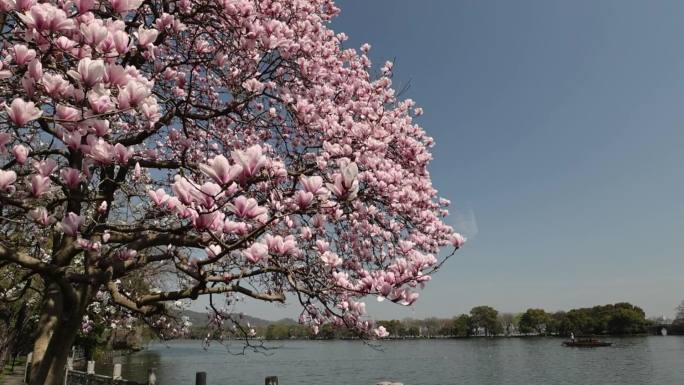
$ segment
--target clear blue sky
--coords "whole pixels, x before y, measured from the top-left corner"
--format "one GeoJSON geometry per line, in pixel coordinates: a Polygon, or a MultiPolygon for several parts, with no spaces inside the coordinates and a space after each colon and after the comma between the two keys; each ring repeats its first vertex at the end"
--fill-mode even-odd
{"type": "MultiPolygon", "coordinates": [[[[471,239],[434,279],[413,309],[372,305],[374,315],[384,318],[451,316],[483,303],[511,313],[535,306],[553,310],[625,301],[642,306],[649,316],[671,316],[684,295],[684,1],[445,1],[338,1],[342,11],[332,28],[350,35],[347,47],[358,47],[365,42],[372,44],[371,57],[378,69],[386,59],[395,59],[395,88],[411,83],[406,94],[426,110],[419,123],[437,140],[430,174],[441,194],[453,201],[451,222],[471,239]]],[[[293,307],[274,312],[271,307],[249,305],[244,310],[270,319],[295,313],[293,307]]]]}

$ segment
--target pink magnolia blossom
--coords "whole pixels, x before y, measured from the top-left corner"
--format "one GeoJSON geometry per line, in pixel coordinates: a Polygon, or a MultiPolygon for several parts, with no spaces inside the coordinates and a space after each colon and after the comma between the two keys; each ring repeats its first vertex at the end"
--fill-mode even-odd
{"type": "Polygon", "coordinates": [[[258,145],[254,145],[243,151],[239,150],[233,151],[231,155],[234,161],[242,167],[242,172],[244,176],[249,177],[254,175],[266,164],[266,157],[262,153],[262,148],[258,145]]]}
{"type": "Polygon", "coordinates": [[[75,108],[69,106],[61,105],[61,104],[56,106],[56,115],[55,113],[56,118],[61,120],[74,122],[81,118],[81,114],[79,110],[75,108]]]}
{"type": "Polygon", "coordinates": [[[317,252],[323,253],[329,250],[330,248],[330,244],[326,240],[318,239],[320,240],[316,240],[315,244],[317,252]]]}
{"type": "Polygon", "coordinates": [[[201,171],[221,185],[227,184],[233,181],[242,171],[242,167],[238,165],[230,165],[227,158],[222,155],[219,155],[213,158],[207,160],[207,164],[200,164],[199,167],[201,171]]]}
{"type": "Polygon", "coordinates": [[[84,58],[79,61],[77,70],[71,70],[68,72],[70,76],[80,81],[86,86],[91,87],[101,81],[105,72],[104,62],[100,59],[94,60],[88,58],[84,58]]]}
{"type": "Polygon", "coordinates": [[[351,286],[351,284],[349,280],[349,275],[348,273],[343,271],[344,272],[333,271],[332,273],[333,281],[336,285],[342,288],[347,288],[351,286]]]}
{"type": "Polygon", "coordinates": [[[223,230],[225,214],[219,211],[212,211],[208,212],[197,213],[199,214],[193,218],[193,224],[196,228],[201,229],[206,229],[214,231],[221,231],[223,230]]]}
{"type": "Polygon", "coordinates": [[[82,137],[82,135],[76,132],[72,133],[68,133],[64,134],[63,140],[69,149],[75,150],[81,147],[82,137]]]}
{"type": "Polygon", "coordinates": [[[301,176],[300,179],[305,191],[311,193],[315,195],[325,194],[327,192],[323,185],[323,178],[319,176],[313,176],[309,177],[301,176]]]}
{"type": "Polygon", "coordinates": [[[213,258],[214,258],[221,254],[222,249],[221,246],[217,245],[211,245],[205,248],[208,257],[213,258]]]}
{"type": "Polygon", "coordinates": [[[142,174],[142,169],[139,162],[136,162],[135,166],[134,167],[134,180],[138,180],[141,178],[142,174]]]}
{"type": "Polygon", "coordinates": [[[196,186],[188,191],[193,196],[193,200],[208,209],[212,208],[214,206],[215,200],[222,198],[222,191],[220,186],[214,183],[210,182],[206,182],[200,186],[196,186]]]}
{"type": "Polygon", "coordinates": [[[84,152],[97,163],[106,165],[112,163],[115,153],[114,147],[105,140],[101,138],[97,139],[91,135],[87,137],[88,145],[80,146],[84,148],[84,152]]]}
{"type": "Polygon", "coordinates": [[[129,45],[130,39],[129,35],[122,31],[115,31],[112,36],[112,37],[116,51],[120,54],[126,54],[129,50],[129,45]]]}
{"type": "Polygon", "coordinates": [[[37,223],[43,226],[47,226],[55,222],[54,217],[50,216],[49,213],[45,207],[39,207],[30,211],[29,213],[32,219],[37,223]]]}
{"type": "Polygon", "coordinates": [[[166,202],[166,207],[168,210],[172,210],[172,211],[181,209],[183,205],[182,204],[178,198],[174,196],[171,196],[166,202]]]}
{"type": "Polygon", "coordinates": [[[286,255],[291,254],[296,251],[296,242],[293,236],[283,237],[279,235],[273,236],[271,234],[267,234],[264,239],[270,253],[274,255],[286,255]]]}
{"type": "Polygon", "coordinates": [[[36,4],[36,0],[15,0],[16,10],[20,12],[24,12],[29,10],[30,9],[36,4]]]}
{"type": "Polygon", "coordinates": [[[136,257],[137,255],[137,251],[133,249],[123,248],[122,248],[115,253],[115,257],[121,261],[127,261],[132,259],[136,257]]]}
{"type": "Polygon", "coordinates": [[[146,29],[141,26],[138,30],[137,34],[138,40],[138,44],[142,46],[148,46],[152,44],[156,39],[159,33],[156,29],[146,29]]]}
{"type": "Polygon", "coordinates": [[[73,49],[76,45],[77,43],[74,41],[70,39],[65,36],[61,36],[55,40],[57,47],[63,51],[69,51],[73,49]]]}
{"type": "Polygon", "coordinates": [[[58,98],[65,94],[69,87],[69,83],[61,76],[56,74],[44,73],[42,77],[42,82],[44,86],[46,91],[50,96],[54,98],[58,98]]]}
{"type": "Polygon", "coordinates": [[[44,176],[37,174],[31,177],[31,192],[33,196],[37,198],[41,197],[44,193],[48,191],[50,186],[50,181],[49,177],[44,176]]]}
{"type": "Polygon", "coordinates": [[[239,217],[244,218],[254,218],[265,214],[268,210],[264,207],[260,207],[257,201],[253,198],[247,198],[244,196],[239,196],[234,200],[232,205],[230,205],[230,209],[239,217]]]}
{"type": "Polygon", "coordinates": [[[73,189],[79,185],[81,181],[81,174],[78,169],[70,168],[64,168],[60,170],[60,177],[62,181],[69,189],[73,189]]]}
{"type": "Polygon", "coordinates": [[[151,84],[137,76],[135,71],[129,66],[125,67],[121,65],[113,63],[107,63],[104,79],[104,83],[109,83],[110,86],[117,86],[120,92],[122,87],[124,87],[131,83],[136,86],[140,85],[150,89],[151,84]]]}
{"type": "MultiPolygon", "coordinates": [[[[95,46],[99,44],[106,39],[109,33],[107,27],[100,23],[96,22],[92,22],[88,24],[80,24],[80,31],[86,44],[90,45],[95,46]]],[[[85,83],[91,86],[95,83],[90,83],[91,84],[85,83]]],[[[83,73],[80,68],[79,67],[79,72],[83,73]]]]}
{"type": "Polygon", "coordinates": [[[325,251],[321,256],[320,258],[323,263],[327,266],[331,268],[333,268],[337,267],[341,265],[343,261],[337,254],[330,251],[325,251]]]}
{"type": "Polygon", "coordinates": [[[33,28],[39,31],[43,31],[58,32],[73,29],[74,23],[72,19],[67,18],[67,14],[62,10],[49,3],[42,3],[30,7],[29,13],[18,15],[28,27],[33,28]]]}
{"type": "Polygon", "coordinates": [[[25,164],[28,158],[29,152],[28,148],[22,145],[18,144],[19,145],[15,145],[12,149],[12,152],[17,162],[21,165],[25,164]]]}
{"type": "Polygon", "coordinates": [[[119,94],[117,98],[119,109],[127,109],[131,107],[137,107],[149,96],[150,92],[146,85],[138,82],[133,81],[126,84],[125,88],[119,90],[119,94]]]}
{"type": "Polygon", "coordinates": [[[373,334],[377,337],[380,338],[384,338],[389,336],[389,333],[384,326],[379,326],[379,327],[373,330],[373,334]]]}
{"type": "Polygon", "coordinates": [[[157,189],[156,191],[150,190],[147,193],[156,205],[158,206],[164,203],[170,198],[168,194],[162,189],[157,189]]]}
{"type": "Polygon", "coordinates": [[[28,63],[36,58],[36,51],[32,49],[29,49],[26,45],[21,44],[13,46],[13,50],[14,61],[19,65],[24,65],[28,63]]]}
{"type": "Polygon", "coordinates": [[[101,248],[101,244],[100,242],[96,242],[81,238],[78,238],[76,242],[77,246],[82,249],[85,250],[93,251],[98,252],[101,248]]]}
{"type": "Polygon", "coordinates": [[[110,0],[109,2],[114,10],[114,11],[118,13],[122,13],[138,8],[142,4],[142,0],[110,0]]]}
{"type": "Polygon", "coordinates": [[[58,166],[57,162],[53,159],[49,158],[46,159],[39,162],[35,162],[34,165],[35,168],[41,176],[49,176],[52,172],[58,166]]]}
{"type": "Polygon", "coordinates": [[[251,78],[246,81],[242,83],[243,88],[248,92],[253,94],[260,93],[262,92],[264,88],[264,84],[262,83],[258,80],[254,78],[251,78]]]}
{"type": "Polygon", "coordinates": [[[72,237],[76,237],[83,222],[83,218],[77,214],[72,212],[68,212],[64,217],[62,221],[60,222],[59,226],[61,230],[64,234],[72,237]]]}
{"type": "Polygon", "coordinates": [[[127,164],[129,159],[132,157],[133,153],[134,153],[132,149],[129,149],[125,146],[119,143],[117,143],[114,147],[114,157],[117,163],[123,164],[127,164]]]}
{"type": "Polygon", "coordinates": [[[25,76],[21,78],[21,84],[24,91],[29,98],[33,98],[35,94],[35,80],[33,79],[29,76],[25,76]]]}
{"type": "Polygon", "coordinates": [[[4,170],[0,169],[0,191],[5,191],[9,190],[16,180],[17,176],[15,171],[11,170],[4,170]]]}
{"type": "Polygon", "coordinates": [[[35,81],[40,80],[43,74],[42,65],[40,61],[36,59],[34,59],[29,63],[28,68],[28,75],[35,81]]]}
{"type": "Polygon", "coordinates": [[[74,0],[74,4],[75,4],[78,11],[78,12],[82,14],[89,11],[93,8],[95,4],[95,0],[74,0]]]}
{"type": "Polygon", "coordinates": [[[356,178],[358,173],[358,169],[356,163],[351,163],[341,168],[341,173],[335,175],[333,184],[328,183],[327,185],[328,189],[334,193],[338,198],[342,198],[350,201],[356,197],[358,190],[358,181],[356,178]]]}
{"type": "Polygon", "coordinates": [[[16,98],[11,102],[10,106],[5,107],[7,113],[11,121],[18,126],[22,126],[26,125],[30,121],[38,119],[42,115],[42,111],[36,107],[33,102],[27,102],[20,98],[16,98]]]}
{"type": "Polygon", "coordinates": [[[462,247],[465,243],[468,240],[460,234],[458,233],[454,233],[452,236],[452,242],[453,246],[457,249],[462,247]]]}
{"type": "Polygon", "coordinates": [[[88,95],[88,100],[90,108],[95,114],[103,114],[110,111],[114,109],[114,104],[111,98],[107,93],[89,92],[88,95]]]}
{"type": "Polygon", "coordinates": [[[179,175],[176,175],[174,178],[175,182],[171,186],[173,192],[183,204],[189,204],[193,202],[194,198],[191,192],[197,188],[187,180],[179,175]]]}
{"type": "Polygon", "coordinates": [[[254,243],[248,248],[243,251],[243,255],[244,255],[246,259],[252,263],[258,263],[268,258],[268,246],[261,243],[254,243]]]}
{"type": "Polygon", "coordinates": [[[109,134],[110,132],[110,122],[107,120],[101,120],[97,119],[99,120],[90,121],[92,124],[90,131],[94,133],[95,135],[99,137],[103,137],[109,134]]]}
{"type": "Polygon", "coordinates": [[[14,0],[0,0],[0,11],[4,12],[8,12],[14,10],[16,6],[16,4],[14,0]]]}
{"type": "Polygon", "coordinates": [[[311,204],[313,200],[314,196],[311,192],[305,191],[300,191],[302,190],[295,192],[295,202],[299,208],[300,209],[304,209],[308,208],[311,204]]]}
{"type": "Polygon", "coordinates": [[[225,220],[223,230],[224,233],[230,233],[240,235],[246,235],[249,231],[249,227],[246,223],[242,222],[236,222],[229,220],[225,220]]]}

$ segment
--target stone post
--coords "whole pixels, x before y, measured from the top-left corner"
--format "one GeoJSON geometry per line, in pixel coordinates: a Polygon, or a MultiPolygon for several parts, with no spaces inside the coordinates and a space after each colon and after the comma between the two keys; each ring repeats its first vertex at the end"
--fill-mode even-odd
{"type": "Polygon", "coordinates": [[[156,368],[150,368],[148,371],[148,385],[156,385],[157,378],[156,377],[156,368]]]}
{"type": "Polygon", "coordinates": [[[121,380],[122,378],[122,365],[119,363],[115,363],[113,369],[113,375],[112,373],[113,380],[121,380]]]}
{"type": "Polygon", "coordinates": [[[69,372],[73,370],[73,360],[74,362],[73,354],[72,356],[67,358],[67,362],[65,368],[64,381],[64,385],[66,385],[68,384],[68,380],[69,372]]]}
{"type": "Polygon", "coordinates": [[[25,370],[24,382],[27,383],[30,381],[30,374],[32,363],[33,354],[32,353],[28,353],[26,361],[25,370]]]}
{"type": "Polygon", "coordinates": [[[86,372],[88,375],[92,375],[95,374],[95,361],[87,361],[87,368],[86,372]]]}
{"type": "Polygon", "coordinates": [[[196,378],[195,385],[206,385],[206,372],[196,372],[196,378]]]}

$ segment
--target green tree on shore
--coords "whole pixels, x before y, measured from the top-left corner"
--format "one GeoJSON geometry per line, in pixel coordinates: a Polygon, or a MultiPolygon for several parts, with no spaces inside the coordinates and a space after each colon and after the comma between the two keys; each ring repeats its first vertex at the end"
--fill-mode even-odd
{"type": "Polygon", "coordinates": [[[527,334],[535,333],[541,335],[546,334],[547,330],[547,327],[551,321],[551,317],[544,309],[535,309],[531,308],[526,310],[522,315],[519,322],[519,329],[520,333],[527,334]]]}
{"type": "Polygon", "coordinates": [[[571,309],[569,312],[558,312],[553,314],[547,328],[547,332],[558,335],[566,336],[571,333],[588,335],[595,334],[613,334],[617,335],[645,333],[649,322],[646,318],[644,311],[640,308],[628,303],[618,303],[586,308],[571,309]]]}
{"type": "Polygon", "coordinates": [[[470,313],[471,321],[475,329],[483,328],[485,336],[494,336],[502,333],[502,329],[501,325],[498,321],[498,311],[489,306],[478,306],[471,309],[470,313]]]}
{"type": "Polygon", "coordinates": [[[607,332],[610,334],[636,334],[645,332],[649,321],[646,320],[644,311],[640,308],[627,303],[616,304],[607,325],[607,332]]]}
{"type": "Polygon", "coordinates": [[[512,335],[517,327],[516,319],[516,315],[512,313],[500,313],[498,317],[498,322],[501,326],[502,332],[506,335],[512,335]]]}
{"type": "Polygon", "coordinates": [[[459,337],[471,337],[473,329],[472,321],[470,316],[466,314],[462,314],[456,318],[453,323],[453,335],[459,337]]]}

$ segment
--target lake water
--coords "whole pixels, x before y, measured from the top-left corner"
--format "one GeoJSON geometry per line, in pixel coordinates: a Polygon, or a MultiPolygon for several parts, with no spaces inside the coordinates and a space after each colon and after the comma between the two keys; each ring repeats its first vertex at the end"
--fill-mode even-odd
{"type": "Polygon", "coordinates": [[[356,341],[294,341],[272,342],[270,346],[280,346],[265,355],[258,353],[230,354],[241,351],[240,343],[232,343],[228,352],[227,347],[217,344],[204,351],[199,341],[179,341],[166,344],[151,344],[148,349],[122,359],[124,378],[140,381],[146,379],[147,367],[157,367],[157,385],[194,385],[195,371],[206,371],[208,385],[262,385],[266,376],[278,376],[280,385],[373,385],[382,380],[402,381],[405,385],[491,385],[496,384],[515,385],[568,384],[665,385],[684,384],[684,337],[654,337],[606,338],[615,344],[608,348],[582,349],[562,347],[560,338],[523,338],[387,341],[382,343],[382,352],[356,341]]]}

